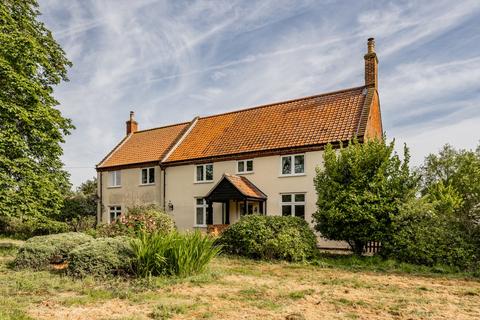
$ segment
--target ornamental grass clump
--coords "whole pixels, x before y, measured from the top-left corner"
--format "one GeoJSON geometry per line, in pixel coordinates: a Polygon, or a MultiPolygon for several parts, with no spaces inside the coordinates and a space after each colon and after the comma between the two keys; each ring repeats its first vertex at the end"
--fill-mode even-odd
{"type": "Polygon", "coordinates": [[[131,241],[134,257],[132,266],[135,273],[140,277],[144,277],[164,275],[172,275],[184,277],[203,272],[212,259],[219,254],[221,248],[214,243],[214,239],[197,231],[197,232],[183,234],[175,232],[166,235],[158,232],[152,233],[142,233],[135,239],[131,241]]]}

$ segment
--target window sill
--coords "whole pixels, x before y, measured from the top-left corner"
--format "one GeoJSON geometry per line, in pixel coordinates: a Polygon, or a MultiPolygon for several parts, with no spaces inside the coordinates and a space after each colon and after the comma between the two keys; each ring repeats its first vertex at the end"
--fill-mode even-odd
{"type": "Polygon", "coordinates": [[[194,184],[200,184],[213,183],[213,180],[208,180],[210,181],[194,181],[194,184]]]}
{"type": "Polygon", "coordinates": [[[123,186],[119,185],[121,186],[107,186],[107,189],[113,189],[120,188],[123,186]]]}
{"type": "Polygon", "coordinates": [[[280,178],[291,177],[297,177],[306,176],[306,173],[300,173],[298,174],[289,174],[281,175],[277,176],[280,178]]]}
{"type": "Polygon", "coordinates": [[[243,175],[254,174],[254,171],[249,171],[245,172],[236,172],[237,175],[243,175]]]}
{"type": "Polygon", "coordinates": [[[207,225],[194,225],[194,228],[207,228],[207,225]]]}
{"type": "Polygon", "coordinates": [[[153,186],[156,184],[154,183],[149,183],[147,184],[139,184],[140,187],[145,186],[153,186]]]}

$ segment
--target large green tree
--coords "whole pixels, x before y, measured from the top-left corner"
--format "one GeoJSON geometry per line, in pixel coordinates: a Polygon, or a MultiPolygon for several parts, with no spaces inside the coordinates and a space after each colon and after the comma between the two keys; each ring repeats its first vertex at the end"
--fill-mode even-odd
{"type": "Polygon", "coordinates": [[[87,225],[88,226],[96,221],[97,205],[97,183],[96,178],[86,181],[79,186],[75,192],[71,192],[65,197],[59,220],[66,222],[76,231],[79,231],[87,225]]]}
{"type": "Polygon", "coordinates": [[[339,150],[334,150],[331,145],[327,146],[324,153],[324,168],[318,168],[315,183],[318,196],[317,211],[314,215],[317,230],[325,237],[334,240],[342,240],[348,242],[356,254],[361,254],[366,243],[373,240],[386,241],[390,235],[392,217],[397,214],[401,203],[414,196],[417,180],[411,173],[409,167],[409,153],[405,146],[403,162],[394,151],[394,141],[388,144],[381,140],[371,140],[364,143],[354,141],[339,150]]]}
{"type": "Polygon", "coordinates": [[[63,81],[67,81],[67,69],[71,64],[60,46],[53,38],[51,33],[38,18],[40,14],[36,0],[1,0],[0,5],[0,216],[25,217],[55,216],[62,206],[63,196],[62,192],[69,189],[68,175],[62,168],[61,156],[62,152],[61,143],[73,127],[70,120],[65,118],[55,107],[58,103],[53,96],[53,87],[63,81]]]}

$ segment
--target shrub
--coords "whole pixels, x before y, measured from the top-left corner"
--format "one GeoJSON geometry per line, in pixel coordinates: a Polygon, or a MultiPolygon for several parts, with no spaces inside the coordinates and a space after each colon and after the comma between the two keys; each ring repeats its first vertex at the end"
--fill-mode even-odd
{"type": "Polygon", "coordinates": [[[303,261],[311,258],[317,253],[316,244],[316,237],[306,221],[297,217],[249,215],[241,218],[240,221],[228,227],[222,234],[218,241],[223,247],[223,251],[230,253],[258,259],[280,259],[290,261],[303,261]]]}
{"type": "Polygon", "coordinates": [[[114,238],[98,238],[77,247],[70,252],[68,256],[68,274],[77,277],[83,277],[90,275],[103,277],[111,275],[123,275],[131,272],[131,265],[133,253],[129,243],[130,239],[126,237],[118,237],[114,238]]]}
{"type": "Polygon", "coordinates": [[[162,211],[157,205],[143,205],[141,206],[128,207],[126,215],[121,217],[111,224],[105,224],[98,227],[98,235],[107,237],[118,236],[134,236],[143,232],[158,232],[163,234],[167,234],[175,230],[175,225],[171,216],[162,211]]]}
{"type": "Polygon", "coordinates": [[[220,251],[220,247],[214,245],[214,239],[197,231],[193,233],[180,234],[176,231],[166,235],[161,233],[141,233],[138,238],[132,240],[131,244],[135,257],[133,265],[135,273],[140,277],[163,275],[175,275],[183,277],[202,272],[208,264],[220,251]]]}
{"type": "Polygon", "coordinates": [[[73,248],[91,241],[92,237],[82,233],[68,232],[70,233],[65,233],[43,236],[38,236],[28,239],[19,250],[17,255],[13,263],[16,268],[30,268],[38,270],[48,268],[50,264],[63,262],[67,258],[68,254],[73,248]]]}
{"type": "Polygon", "coordinates": [[[458,267],[464,270],[469,269],[474,269],[479,258],[478,251],[473,243],[466,237],[461,224],[454,216],[440,213],[435,209],[435,205],[424,198],[410,201],[403,205],[398,216],[394,217],[392,223],[394,227],[394,231],[391,238],[388,242],[383,243],[382,255],[394,258],[400,261],[430,266],[441,264],[458,267]]]}
{"type": "Polygon", "coordinates": [[[53,234],[64,233],[70,231],[69,225],[63,222],[50,219],[46,217],[40,217],[36,218],[30,217],[24,219],[12,217],[0,217],[0,233],[12,237],[20,239],[27,239],[36,236],[53,234]]]}

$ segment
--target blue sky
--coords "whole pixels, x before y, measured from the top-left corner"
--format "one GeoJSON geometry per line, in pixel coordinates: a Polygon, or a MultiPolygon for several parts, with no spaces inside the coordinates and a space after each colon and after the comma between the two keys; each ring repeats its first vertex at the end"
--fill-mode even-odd
{"type": "Polygon", "coordinates": [[[267,1],[205,1],[49,0],[40,0],[41,17],[74,64],[69,73],[70,82],[62,83],[55,91],[62,113],[72,119],[77,129],[65,140],[63,161],[75,185],[95,175],[94,165],[125,135],[125,124],[130,110],[134,110],[141,129],[190,120],[197,115],[208,115],[256,105],[362,85],[367,37],[375,37],[379,64],[379,88],[384,128],[389,138],[396,138],[398,149],[405,142],[411,148],[413,165],[419,165],[427,153],[436,152],[446,142],[462,148],[474,148],[480,140],[480,1],[267,1]]]}

